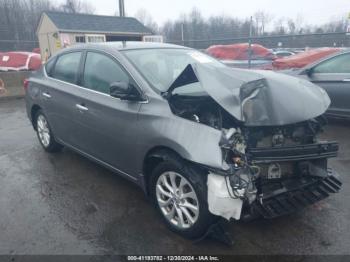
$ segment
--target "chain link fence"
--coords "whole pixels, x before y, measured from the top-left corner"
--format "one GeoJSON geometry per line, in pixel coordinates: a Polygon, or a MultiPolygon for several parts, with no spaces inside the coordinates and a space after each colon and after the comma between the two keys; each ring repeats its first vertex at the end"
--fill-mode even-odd
{"type": "Polygon", "coordinates": [[[38,48],[39,46],[39,45],[38,41],[28,40],[0,40],[0,52],[13,51],[27,51],[31,52],[34,48],[38,48]]]}
{"type": "MultiPolygon", "coordinates": [[[[263,36],[255,37],[251,37],[252,43],[260,44],[268,48],[304,48],[309,47],[313,48],[320,47],[350,47],[350,36],[345,33],[315,33],[313,34],[283,35],[263,36]]],[[[241,43],[249,42],[250,37],[241,37],[237,38],[208,39],[191,39],[193,40],[184,39],[184,41],[175,41],[169,40],[166,42],[170,43],[182,45],[198,49],[205,49],[212,45],[230,44],[241,43]]]]}
{"type": "MultiPolygon", "coordinates": [[[[304,48],[309,47],[313,48],[320,47],[350,47],[350,36],[345,33],[321,33],[317,34],[309,34],[287,35],[282,35],[251,37],[252,43],[260,44],[268,48],[304,48]]],[[[167,40],[168,43],[178,44],[198,49],[205,49],[212,45],[243,43],[249,42],[250,37],[241,37],[237,38],[206,39],[184,39],[184,41],[174,40],[167,40]]],[[[11,51],[31,51],[35,48],[39,47],[38,41],[28,40],[0,40],[0,52],[11,51]]]]}

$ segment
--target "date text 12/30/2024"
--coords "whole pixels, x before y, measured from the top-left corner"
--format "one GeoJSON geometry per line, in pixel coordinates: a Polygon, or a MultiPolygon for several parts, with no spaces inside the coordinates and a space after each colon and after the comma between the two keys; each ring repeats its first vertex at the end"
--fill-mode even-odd
{"type": "Polygon", "coordinates": [[[127,256],[127,260],[130,261],[220,261],[219,257],[215,256],[197,255],[199,256],[172,256],[166,255],[168,256],[127,256]]]}

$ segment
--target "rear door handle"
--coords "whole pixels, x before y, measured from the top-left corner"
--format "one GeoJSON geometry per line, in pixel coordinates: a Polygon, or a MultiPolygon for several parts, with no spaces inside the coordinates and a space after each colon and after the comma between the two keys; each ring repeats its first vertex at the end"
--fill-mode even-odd
{"type": "Polygon", "coordinates": [[[46,98],[50,99],[51,97],[52,96],[48,93],[44,92],[41,94],[46,98]]]}
{"type": "Polygon", "coordinates": [[[80,104],[76,104],[76,108],[80,111],[88,111],[88,108],[87,107],[80,104]]]}

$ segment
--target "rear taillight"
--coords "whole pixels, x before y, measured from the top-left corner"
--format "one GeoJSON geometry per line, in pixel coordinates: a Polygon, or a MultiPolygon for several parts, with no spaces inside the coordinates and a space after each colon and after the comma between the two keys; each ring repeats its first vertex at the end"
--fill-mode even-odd
{"type": "Polygon", "coordinates": [[[27,91],[29,84],[29,80],[28,79],[24,79],[23,84],[24,90],[27,91]]]}

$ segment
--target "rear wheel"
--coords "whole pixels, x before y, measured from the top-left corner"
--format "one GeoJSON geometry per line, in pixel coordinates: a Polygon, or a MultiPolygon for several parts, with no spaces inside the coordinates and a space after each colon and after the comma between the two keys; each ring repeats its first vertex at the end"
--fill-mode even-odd
{"type": "Polygon", "coordinates": [[[63,146],[56,142],[52,132],[49,124],[45,115],[42,111],[43,110],[38,110],[38,111],[35,116],[36,132],[40,143],[47,152],[57,152],[61,150],[63,146]]]}
{"type": "Polygon", "coordinates": [[[173,159],[168,159],[157,166],[153,171],[151,178],[151,196],[154,204],[169,228],[173,231],[187,238],[198,238],[205,234],[208,228],[217,218],[208,211],[207,199],[206,174],[184,162],[178,158],[173,159]]]}

